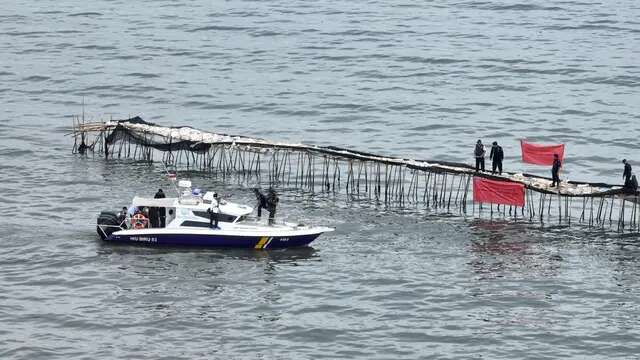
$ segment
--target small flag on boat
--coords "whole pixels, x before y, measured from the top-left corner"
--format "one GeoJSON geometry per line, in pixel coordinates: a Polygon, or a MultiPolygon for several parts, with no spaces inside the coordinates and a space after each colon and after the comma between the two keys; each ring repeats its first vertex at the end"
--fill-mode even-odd
{"type": "Polygon", "coordinates": [[[524,184],[513,182],[492,180],[478,177],[473,177],[473,201],[477,203],[487,203],[518,206],[520,207],[524,206],[525,200],[525,195],[524,184]]]}
{"type": "Polygon", "coordinates": [[[521,139],[522,161],[528,163],[542,165],[553,165],[554,154],[558,154],[560,161],[563,161],[564,151],[564,144],[543,145],[530,143],[521,139]]]}
{"type": "Polygon", "coordinates": [[[167,174],[167,178],[170,180],[176,180],[177,176],[176,172],[174,171],[168,171],[167,174]]]}

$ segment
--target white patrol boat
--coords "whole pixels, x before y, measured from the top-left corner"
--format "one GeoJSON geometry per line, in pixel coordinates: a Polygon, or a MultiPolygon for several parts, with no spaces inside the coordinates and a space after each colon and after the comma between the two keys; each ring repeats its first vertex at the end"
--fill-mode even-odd
{"type": "Polygon", "coordinates": [[[111,242],[172,246],[225,247],[267,249],[306,246],[323,233],[335,230],[327,227],[313,227],[300,224],[284,223],[269,225],[246,221],[246,217],[253,211],[252,207],[223,200],[218,200],[213,192],[207,192],[202,196],[191,191],[190,181],[180,180],[179,187],[183,190],[177,198],[148,198],[134,197],[130,208],[129,217],[127,214],[102,211],[97,221],[97,232],[103,240],[111,242]],[[218,219],[218,227],[211,226],[210,215],[211,210],[218,219]],[[149,214],[156,214],[156,221],[150,218],[149,214]],[[164,213],[164,222],[157,219],[164,213]],[[218,206],[214,205],[218,201],[218,206]]]}

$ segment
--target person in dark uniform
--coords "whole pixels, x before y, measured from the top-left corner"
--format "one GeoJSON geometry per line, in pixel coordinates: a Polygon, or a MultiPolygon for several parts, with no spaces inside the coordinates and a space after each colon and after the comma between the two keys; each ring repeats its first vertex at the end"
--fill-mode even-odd
{"type": "Polygon", "coordinates": [[[635,174],[632,174],[629,181],[629,187],[631,191],[635,194],[638,190],[638,182],[636,177],[635,174]]]}
{"type": "Polygon", "coordinates": [[[558,154],[554,154],[554,158],[552,168],[552,183],[551,187],[555,187],[556,185],[560,185],[559,173],[560,169],[562,166],[558,154]]]}
{"type": "Polygon", "coordinates": [[[480,139],[476,143],[475,147],[474,154],[476,162],[475,171],[478,172],[481,168],[481,171],[485,172],[485,156],[486,152],[485,148],[480,139]]]}
{"type": "MultiPolygon", "coordinates": [[[[166,209],[163,207],[159,207],[161,208],[157,208],[157,218],[156,222],[159,227],[164,228],[166,224],[166,209]]],[[[164,198],[166,197],[162,189],[159,189],[157,193],[153,197],[157,199],[160,198],[164,198]]]]}
{"type": "Polygon", "coordinates": [[[277,204],[279,200],[275,191],[273,188],[270,188],[268,192],[267,201],[267,209],[269,212],[269,225],[273,225],[275,221],[275,217],[277,204]]]}
{"type": "Polygon", "coordinates": [[[262,208],[267,209],[267,199],[265,195],[261,193],[259,189],[258,188],[254,188],[253,190],[257,200],[257,215],[259,219],[261,216],[261,210],[262,208]]]}
{"type": "Polygon", "coordinates": [[[624,187],[629,187],[629,183],[631,178],[632,172],[632,168],[630,164],[628,163],[626,159],[623,159],[622,162],[624,165],[623,180],[624,178],[624,187]]]}
{"type": "Polygon", "coordinates": [[[157,228],[159,225],[159,221],[158,208],[156,207],[149,207],[148,211],[149,225],[150,228],[157,228]]]}
{"type": "Polygon", "coordinates": [[[492,145],[491,151],[490,154],[490,158],[492,161],[492,174],[496,174],[496,167],[499,171],[499,174],[503,173],[502,172],[502,163],[504,156],[502,147],[498,145],[498,144],[495,140],[492,145]]]}

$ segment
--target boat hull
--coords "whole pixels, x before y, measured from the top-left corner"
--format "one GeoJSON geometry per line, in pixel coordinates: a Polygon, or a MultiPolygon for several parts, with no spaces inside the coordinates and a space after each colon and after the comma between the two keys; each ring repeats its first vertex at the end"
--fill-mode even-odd
{"type": "Polygon", "coordinates": [[[249,234],[244,235],[216,233],[212,231],[208,233],[178,233],[166,232],[150,233],[146,232],[142,233],[136,233],[133,231],[118,231],[103,239],[108,242],[149,245],[152,246],[178,246],[201,247],[249,248],[260,249],[285,248],[307,246],[324,232],[315,232],[303,234],[275,235],[264,236],[249,234]]]}

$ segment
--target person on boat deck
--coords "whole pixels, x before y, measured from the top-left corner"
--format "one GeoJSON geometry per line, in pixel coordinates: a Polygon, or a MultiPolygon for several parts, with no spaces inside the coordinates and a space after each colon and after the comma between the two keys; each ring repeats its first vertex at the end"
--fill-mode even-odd
{"type": "Polygon", "coordinates": [[[273,225],[275,221],[275,217],[277,204],[279,200],[275,191],[273,188],[269,188],[268,195],[266,200],[267,202],[267,209],[269,212],[269,225],[273,225]]]}
{"type": "Polygon", "coordinates": [[[159,212],[157,207],[149,207],[148,212],[149,210],[149,217],[148,215],[149,221],[149,227],[152,228],[157,228],[159,225],[159,216],[158,212],[159,212]]]}
{"type": "Polygon", "coordinates": [[[209,214],[209,221],[210,219],[209,227],[214,227],[212,228],[218,229],[219,216],[218,215],[220,210],[219,209],[219,202],[217,193],[214,193],[213,196],[210,207],[207,211],[209,214]]]}
{"type": "Polygon", "coordinates": [[[128,208],[126,206],[122,208],[122,209],[118,214],[118,221],[120,222],[120,226],[124,228],[125,229],[127,229],[126,222],[128,212],[128,208]]]}
{"type": "Polygon", "coordinates": [[[628,163],[626,159],[623,159],[622,162],[624,165],[623,180],[624,178],[624,187],[629,187],[629,182],[631,178],[632,174],[632,168],[630,164],[628,163]]]}
{"type": "Polygon", "coordinates": [[[485,156],[486,152],[485,148],[480,139],[476,142],[474,153],[476,162],[475,171],[478,172],[481,168],[481,171],[485,172],[485,156]]]}
{"type": "Polygon", "coordinates": [[[496,174],[496,167],[499,171],[500,176],[502,172],[502,163],[504,156],[502,147],[498,145],[498,144],[495,140],[492,145],[491,151],[490,154],[490,160],[492,160],[492,174],[496,174]]]}
{"type": "MultiPolygon", "coordinates": [[[[164,228],[166,224],[166,209],[163,207],[159,207],[158,210],[157,214],[158,218],[158,223],[159,227],[164,228]]],[[[159,189],[157,193],[153,197],[157,199],[162,198],[166,198],[166,197],[162,189],[159,189]]]]}
{"type": "Polygon", "coordinates": [[[267,209],[267,199],[265,195],[261,193],[259,189],[258,188],[254,188],[253,190],[257,200],[257,217],[260,218],[261,216],[261,212],[262,208],[267,209]]]}
{"type": "Polygon", "coordinates": [[[154,196],[154,198],[166,198],[166,197],[162,189],[159,189],[157,193],[154,196]]]}
{"type": "Polygon", "coordinates": [[[552,183],[551,187],[555,187],[556,185],[560,185],[559,173],[560,169],[562,166],[558,154],[554,154],[554,158],[552,168],[552,183]]]}

